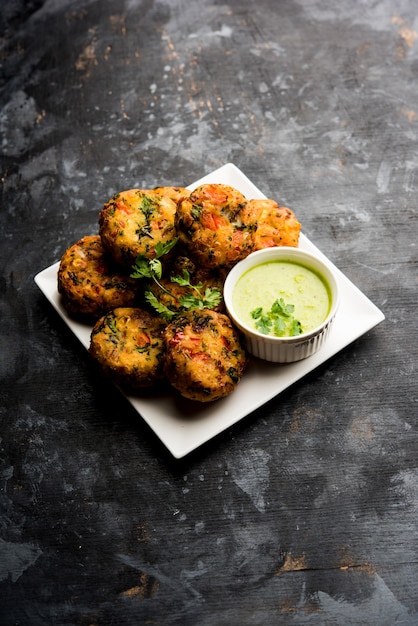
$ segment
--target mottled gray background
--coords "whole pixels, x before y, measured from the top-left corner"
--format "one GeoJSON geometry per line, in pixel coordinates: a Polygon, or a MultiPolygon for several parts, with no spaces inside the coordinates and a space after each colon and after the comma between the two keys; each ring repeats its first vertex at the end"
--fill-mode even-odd
{"type": "Polygon", "coordinates": [[[362,624],[385,626],[418,624],[418,579],[417,302],[418,10],[417,0],[261,0],[255,1],[154,0],[3,0],[0,10],[1,261],[0,421],[0,620],[2,625],[143,625],[241,626],[362,624]],[[234,162],[265,194],[294,209],[306,233],[384,313],[387,320],[276,399],[181,462],[175,461],[124,399],[92,372],[87,355],[33,284],[34,274],[59,259],[65,249],[83,235],[97,232],[98,211],[111,194],[127,188],[190,183],[227,162],[234,162]]]}

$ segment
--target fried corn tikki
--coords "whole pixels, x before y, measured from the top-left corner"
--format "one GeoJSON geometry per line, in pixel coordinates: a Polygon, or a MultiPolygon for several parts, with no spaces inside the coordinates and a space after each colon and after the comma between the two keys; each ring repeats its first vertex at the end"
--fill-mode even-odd
{"type": "Polygon", "coordinates": [[[179,391],[181,395],[189,399],[201,402],[210,402],[226,396],[233,392],[240,380],[245,370],[247,359],[246,354],[240,343],[238,334],[227,315],[208,309],[191,311],[177,316],[166,328],[164,332],[164,337],[166,349],[165,366],[164,371],[171,385],[179,391]]]}
{"type": "Polygon", "coordinates": [[[177,208],[176,202],[167,194],[161,194],[154,190],[131,189],[117,194],[104,206],[99,215],[99,231],[104,247],[119,265],[130,268],[139,254],[152,259],[155,255],[155,249],[158,243],[167,243],[176,237],[175,217],[177,208]]]}
{"type": "Polygon", "coordinates": [[[110,312],[97,321],[92,331],[89,352],[104,374],[125,389],[133,391],[151,387],[157,382],[162,380],[164,376],[163,372],[165,349],[163,338],[163,331],[166,325],[161,319],[140,308],[120,307],[110,312]]]}
{"type": "Polygon", "coordinates": [[[122,271],[120,267],[116,266],[104,249],[99,235],[93,235],[84,237],[67,249],[61,259],[58,274],[58,290],[62,298],[63,303],[68,312],[74,315],[94,320],[113,308],[120,306],[133,306],[136,300],[137,288],[137,282],[122,271]]]}

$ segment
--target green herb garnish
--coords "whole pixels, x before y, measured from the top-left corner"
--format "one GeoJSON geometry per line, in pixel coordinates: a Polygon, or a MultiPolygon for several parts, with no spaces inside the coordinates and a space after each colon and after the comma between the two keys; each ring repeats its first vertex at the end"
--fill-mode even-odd
{"type": "Polygon", "coordinates": [[[166,320],[170,320],[176,315],[187,310],[194,309],[214,308],[221,302],[221,291],[217,288],[212,288],[206,287],[203,291],[203,285],[200,281],[197,285],[192,285],[190,281],[190,273],[184,269],[181,276],[170,277],[170,281],[190,289],[183,295],[178,297],[161,284],[160,279],[162,278],[163,268],[160,258],[169,252],[177,242],[178,237],[165,244],[158,243],[155,248],[155,257],[151,259],[139,254],[132,268],[131,277],[140,279],[145,278],[153,280],[158,286],[163,291],[180,304],[180,311],[173,311],[163,304],[158,299],[152,291],[147,290],[143,293],[146,300],[155,311],[166,320]]]}
{"type": "Polygon", "coordinates": [[[221,302],[221,293],[219,289],[206,287],[203,292],[203,286],[202,281],[195,285],[191,284],[190,279],[190,274],[187,269],[183,269],[182,276],[171,277],[171,281],[176,283],[182,286],[187,287],[191,290],[179,298],[180,303],[184,309],[195,309],[214,308],[221,302]]]}
{"type": "Polygon", "coordinates": [[[251,315],[255,322],[256,330],[266,335],[283,336],[297,336],[303,332],[300,322],[293,317],[294,305],[285,303],[282,297],[273,303],[270,311],[264,314],[261,306],[251,311],[251,315]]]}
{"type": "Polygon", "coordinates": [[[155,258],[150,259],[144,255],[138,255],[132,268],[132,271],[130,275],[133,278],[150,278],[156,280],[157,283],[162,276],[162,264],[159,259],[170,251],[176,244],[179,238],[176,238],[166,243],[158,242],[155,248],[155,258]]]}

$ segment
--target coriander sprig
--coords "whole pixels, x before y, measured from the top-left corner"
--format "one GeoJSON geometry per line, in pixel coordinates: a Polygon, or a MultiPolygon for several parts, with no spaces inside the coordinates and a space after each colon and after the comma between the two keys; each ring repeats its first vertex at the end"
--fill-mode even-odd
{"type": "Polygon", "coordinates": [[[161,290],[171,297],[175,301],[179,302],[180,310],[174,311],[158,300],[157,296],[151,291],[147,289],[144,293],[145,299],[158,314],[168,321],[181,312],[193,309],[214,308],[221,302],[221,294],[220,289],[207,287],[203,289],[202,281],[195,285],[191,284],[190,273],[184,268],[181,276],[175,276],[170,278],[171,282],[178,284],[189,289],[185,294],[178,296],[169,291],[160,281],[163,273],[163,266],[160,258],[169,252],[177,242],[177,238],[165,244],[157,243],[155,250],[155,257],[151,259],[139,254],[132,268],[131,277],[140,279],[147,278],[153,280],[161,290]]]}
{"type": "Polygon", "coordinates": [[[171,278],[171,281],[176,283],[183,287],[187,287],[191,290],[179,298],[180,304],[186,309],[195,309],[214,308],[221,302],[221,293],[219,288],[214,288],[206,287],[203,291],[203,283],[201,282],[195,285],[191,284],[190,279],[190,274],[188,270],[183,269],[182,276],[176,276],[171,278]]]}
{"type": "Polygon", "coordinates": [[[151,259],[143,255],[138,255],[132,268],[132,271],[130,275],[133,278],[151,278],[157,281],[162,277],[162,272],[163,270],[160,258],[170,252],[172,248],[176,245],[178,238],[175,238],[167,243],[158,242],[155,248],[155,257],[151,259]]]}
{"type": "Polygon", "coordinates": [[[259,307],[251,311],[251,316],[255,321],[255,326],[258,331],[267,335],[272,335],[280,337],[285,336],[297,336],[303,332],[301,323],[293,317],[294,305],[285,303],[283,298],[278,298],[272,305],[270,311],[263,313],[263,308],[259,307]]]}

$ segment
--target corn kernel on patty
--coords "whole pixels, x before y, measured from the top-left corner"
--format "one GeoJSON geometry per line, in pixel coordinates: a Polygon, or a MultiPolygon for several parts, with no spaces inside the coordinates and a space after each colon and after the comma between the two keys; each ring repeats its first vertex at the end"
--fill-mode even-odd
{"type": "Polygon", "coordinates": [[[89,352],[104,374],[109,377],[116,383],[129,390],[139,390],[152,386],[163,378],[163,369],[165,348],[162,334],[166,322],[140,308],[128,307],[119,307],[108,313],[97,321],[92,331],[89,352]]]}
{"type": "Polygon", "coordinates": [[[99,233],[105,248],[116,262],[125,267],[131,267],[138,255],[142,254],[149,258],[154,258],[156,245],[160,242],[165,244],[176,237],[175,217],[177,208],[177,204],[168,193],[159,193],[154,190],[132,189],[115,194],[103,207],[99,216],[99,233]]]}
{"type": "Polygon", "coordinates": [[[61,259],[58,274],[58,290],[61,295],[64,306],[72,314],[96,319],[111,309],[120,306],[134,306],[137,290],[137,282],[115,265],[104,249],[99,235],[93,235],[84,237],[67,249],[61,259]]]}
{"type": "Polygon", "coordinates": [[[164,371],[170,383],[186,398],[201,402],[210,402],[226,396],[233,392],[240,380],[244,372],[247,359],[246,354],[240,343],[238,334],[228,317],[224,314],[207,309],[190,311],[179,315],[165,328],[164,335],[166,354],[164,371]]]}

